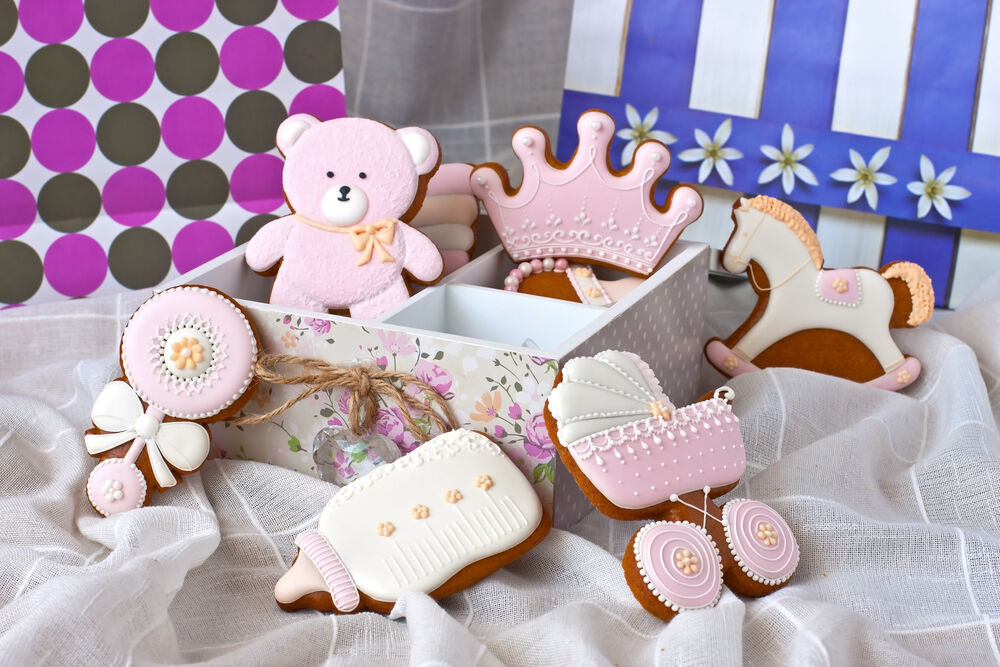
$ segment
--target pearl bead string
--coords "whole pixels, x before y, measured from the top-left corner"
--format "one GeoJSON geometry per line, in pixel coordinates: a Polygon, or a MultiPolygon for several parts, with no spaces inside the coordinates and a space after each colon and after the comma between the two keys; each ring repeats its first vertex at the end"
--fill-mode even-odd
{"type": "Polygon", "coordinates": [[[543,259],[533,259],[530,261],[521,262],[516,268],[512,269],[508,275],[504,280],[504,290],[509,291],[517,291],[521,282],[528,276],[534,273],[550,272],[565,273],[569,265],[568,260],[564,258],[555,259],[551,257],[547,257],[543,259]]]}

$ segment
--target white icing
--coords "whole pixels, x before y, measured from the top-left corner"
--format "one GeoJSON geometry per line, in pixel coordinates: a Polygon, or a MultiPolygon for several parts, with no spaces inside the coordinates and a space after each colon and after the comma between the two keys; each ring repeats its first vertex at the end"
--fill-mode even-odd
{"type": "Polygon", "coordinates": [[[667,409],[673,410],[674,406],[664,394],[648,365],[633,354],[615,351],[604,351],[593,357],[581,357],[570,360],[562,367],[562,382],[552,390],[548,399],[549,409],[558,422],[558,438],[566,446],[592,435],[651,417],[651,403],[659,402],[667,409]]]}
{"type": "Polygon", "coordinates": [[[763,270],[771,287],[767,290],[768,300],[763,314],[733,347],[733,352],[749,362],[774,343],[794,333],[810,329],[829,329],[842,331],[857,338],[871,350],[886,371],[898,364],[904,357],[890,336],[888,327],[894,304],[894,296],[888,282],[877,272],[870,269],[859,269],[857,273],[860,292],[865,296],[863,304],[855,308],[844,308],[842,304],[831,304],[820,299],[816,292],[816,282],[822,269],[816,268],[806,247],[794,232],[781,221],[748,205],[735,208],[736,231],[723,253],[723,266],[728,271],[736,273],[746,270],[748,261],[753,259],[763,270]]]}
{"type": "Polygon", "coordinates": [[[206,327],[198,326],[181,326],[171,332],[166,338],[162,349],[160,362],[167,368],[172,375],[183,380],[191,380],[201,375],[213,365],[213,337],[209,333],[206,327]],[[200,349],[189,346],[192,340],[196,342],[200,349]],[[195,354],[196,349],[200,354],[200,362],[195,354]],[[175,345],[179,348],[174,350],[175,345]]]}
{"type": "Polygon", "coordinates": [[[395,601],[405,590],[432,592],[466,566],[519,545],[538,527],[542,516],[542,507],[529,481],[501,450],[483,435],[459,429],[439,436],[399,460],[380,467],[342,489],[327,505],[320,516],[319,529],[342,560],[360,591],[379,601],[395,601]],[[410,510],[420,504],[430,509],[427,518],[414,519],[410,510]],[[388,521],[395,527],[390,536],[379,536],[378,525],[388,521]],[[476,485],[479,476],[488,474],[493,483],[486,491],[476,485]],[[454,489],[462,494],[461,502],[449,503],[445,493],[454,489]]]}

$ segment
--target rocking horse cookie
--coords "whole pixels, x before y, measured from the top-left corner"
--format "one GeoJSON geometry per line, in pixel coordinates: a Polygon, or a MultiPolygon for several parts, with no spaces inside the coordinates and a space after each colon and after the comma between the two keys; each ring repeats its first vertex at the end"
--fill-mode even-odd
{"type": "Polygon", "coordinates": [[[179,483],[178,474],[196,471],[204,462],[209,452],[209,433],[202,424],[230,416],[245,403],[254,389],[255,367],[260,347],[258,336],[250,320],[234,300],[217,290],[193,284],[162,290],[141,305],[127,323],[121,340],[120,363],[125,377],[108,383],[96,398],[91,415],[94,426],[84,437],[88,454],[102,459],[88,477],[86,492],[94,509],[106,516],[142,507],[150,501],[149,488],[165,490],[179,483]]]}
{"type": "Polygon", "coordinates": [[[655,187],[670,165],[670,152],[664,144],[650,139],[639,145],[629,167],[621,171],[612,169],[608,150],[616,132],[613,118],[600,110],[591,110],[581,115],[578,121],[579,144],[569,164],[554,159],[547,134],[533,125],[520,128],[513,134],[512,147],[523,167],[523,181],[516,190],[511,187],[506,170],[496,162],[476,166],[471,175],[472,192],[482,201],[508,255],[517,265],[504,280],[504,289],[605,306],[612,304],[654,272],[685,227],[700,217],[704,203],[696,189],[682,185],[673,188],[662,206],[653,199],[655,187]],[[614,280],[600,280],[595,274],[593,266],[605,266],[635,276],[614,280]]]}
{"type": "Polygon", "coordinates": [[[933,312],[934,296],[930,279],[919,265],[909,262],[893,262],[876,271],[867,268],[825,269],[819,241],[805,219],[792,207],[772,197],[740,198],[733,207],[734,230],[722,252],[722,266],[732,274],[746,271],[758,300],[748,319],[725,340],[714,338],[705,345],[705,356],[720,373],[729,377],[768,367],[794,367],[836,376],[888,390],[899,390],[911,384],[921,372],[920,361],[901,352],[889,333],[890,328],[915,327],[929,320],[933,312]]]}
{"type": "Polygon", "coordinates": [[[746,458],[737,417],[731,412],[732,390],[724,386],[710,399],[677,408],[663,392],[650,367],[637,356],[628,352],[606,351],[591,357],[574,358],[563,365],[544,409],[547,428],[562,461],[596,508],[616,520],[657,519],[639,529],[629,542],[622,563],[628,585],[645,610],[666,621],[683,611],[715,606],[724,584],[739,595],[763,596],[783,586],[793,574],[799,558],[798,544],[789,526],[775,510],[757,501],[735,498],[719,508],[712,499],[733,490],[745,470],[746,458]]]}
{"type": "Polygon", "coordinates": [[[483,434],[465,430],[453,430],[435,437],[398,460],[382,466],[342,488],[321,511],[318,527],[299,534],[294,542],[300,548],[294,563],[275,585],[275,601],[286,611],[308,608],[345,614],[366,610],[389,613],[403,592],[419,590],[438,600],[465,588],[525,554],[546,536],[552,524],[529,480],[505,454],[483,434]]]}

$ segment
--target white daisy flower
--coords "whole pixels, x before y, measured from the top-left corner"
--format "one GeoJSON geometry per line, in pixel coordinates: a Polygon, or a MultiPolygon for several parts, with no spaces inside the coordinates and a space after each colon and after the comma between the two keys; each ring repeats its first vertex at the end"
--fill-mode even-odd
{"type": "Polygon", "coordinates": [[[698,178],[698,183],[703,183],[714,168],[723,182],[728,186],[733,185],[733,174],[726,160],[742,159],[743,153],[737,149],[724,147],[731,134],[731,120],[729,117],[719,125],[711,139],[702,129],[694,129],[694,136],[700,147],[683,150],[678,156],[680,160],[688,162],[701,161],[698,178]]]}
{"type": "Polygon", "coordinates": [[[618,131],[615,135],[628,141],[623,150],[621,159],[623,167],[630,164],[637,146],[647,139],[655,139],[666,145],[676,142],[676,137],[665,131],[652,129],[658,119],[658,107],[653,107],[644,118],[640,117],[635,107],[630,104],[626,104],[626,116],[630,127],[618,131]]]}
{"type": "Polygon", "coordinates": [[[854,168],[841,168],[831,174],[831,178],[840,182],[853,183],[847,195],[847,203],[855,203],[864,192],[867,203],[873,211],[877,208],[878,198],[877,185],[890,185],[897,182],[897,178],[887,173],[879,173],[880,168],[884,165],[890,155],[891,147],[886,146],[876,152],[867,164],[862,157],[854,148],[849,150],[850,160],[854,168]]]}
{"type": "Polygon", "coordinates": [[[818,183],[812,171],[801,163],[813,150],[813,143],[794,148],[794,134],[790,125],[786,123],[783,128],[781,138],[781,149],[768,145],[763,145],[759,148],[765,156],[775,161],[762,171],[758,179],[758,183],[769,183],[780,175],[782,179],[782,187],[786,195],[790,195],[794,188],[796,177],[810,185],[816,186],[818,183]]]}
{"type": "Polygon", "coordinates": [[[948,200],[961,200],[969,197],[972,193],[966,188],[949,184],[956,171],[956,166],[949,167],[936,176],[934,167],[930,159],[925,155],[920,156],[920,170],[921,180],[908,183],[907,188],[913,195],[919,195],[917,210],[917,217],[922,218],[926,216],[932,205],[946,220],[952,220],[952,215],[948,200]]]}

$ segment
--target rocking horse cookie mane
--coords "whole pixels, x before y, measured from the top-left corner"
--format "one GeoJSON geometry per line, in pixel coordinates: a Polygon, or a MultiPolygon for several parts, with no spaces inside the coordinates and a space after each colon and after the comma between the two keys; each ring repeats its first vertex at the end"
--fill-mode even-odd
{"type": "Polygon", "coordinates": [[[825,269],[819,241],[805,219],[792,207],[772,197],[759,196],[749,199],[741,197],[733,206],[734,231],[723,249],[722,266],[731,273],[746,272],[758,299],[747,320],[724,340],[714,338],[705,345],[705,356],[720,373],[730,377],[766,367],[788,366],[834,375],[889,390],[899,390],[914,382],[922,369],[918,360],[903,354],[890,336],[889,328],[915,327],[931,319],[934,299],[930,278],[919,265],[909,262],[892,262],[878,271],[866,268],[825,269]]]}

